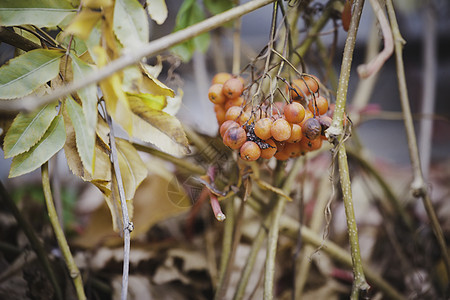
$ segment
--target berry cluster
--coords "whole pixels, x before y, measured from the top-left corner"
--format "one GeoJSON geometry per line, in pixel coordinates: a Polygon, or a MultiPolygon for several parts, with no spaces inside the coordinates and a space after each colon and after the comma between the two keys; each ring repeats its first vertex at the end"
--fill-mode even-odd
{"type": "Polygon", "coordinates": [[[290,84],[286,84],[286,93],[290,99],[284,102],[264,103],[258,105],[256,109],[247,104],[243,97],[244,87],[244,82],[242,78],[233,76],[227,73],[219,73],[214,76],[208,94],[209,100],[215,104],[214,108],[220,128],[220,134],[223,139],[224,144],[232,149],[239,149],[240,157],[247,161],[254,161],[261,157],[267,159],[274,157],[279,160],[286,160],[320,148],[325,137],[324,132],[331,124],[329,113],[328,100],[319,93],[319,81],[314,75],[303,75],[302,78],[294,79],[290,84]]]}

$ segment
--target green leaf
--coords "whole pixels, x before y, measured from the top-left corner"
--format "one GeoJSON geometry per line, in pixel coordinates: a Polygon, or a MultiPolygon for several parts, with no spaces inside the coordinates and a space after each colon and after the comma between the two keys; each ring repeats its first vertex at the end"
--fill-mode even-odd
{"type": "Polygon", "coordinates": [[[26,24],[32,24],[38,27],[50,27],[58,25],[63,22],[67,18],[71,18],[75,16],[77,10],[68,3],[69,2],[58,0],[42,0],[38,1],[32,0],[2,0],[0,3],[0,26],[16,26],[26,24]]]}
{"type": "Polygon", "coordinates": [[[30,114],[19,113],[14,120],[5,137],[4,142],[4,152],[5,158],[12,157],[27,151],[40,140],[50,125],[56,115],[55,104],[49,104],[36,113],[30,114]]]}
{"type": "Polygon", "coordinates": [[[83,165],[87,171],[91,174],[93,174],[94,153],[95,153],[95,127],[90,127],[87,122],[81,106],[77,103],[70,97],[66,99],[65,106],[72,122],[73,126],[75,130],[76,138],[76,145],[83,165]]]}
{"type": "MultiPolygon", "coordinates": [[[[88,125],[94,132],[96,127],[97,121],[98,110],[97,95],[97,85],[93,84],[77,91],[78,95],[81,99],[84,115],[88,125]]],[[[80,80],[88,74],[94,73],[94,68],[80,59],[75,55],[71,54],[72,62],[72,66],[74,81],[80,80]]]]}
{"type": "Polygon", "coordinates": [[[164,112],[151,109],[141,100],[138,97],[134,97],[129,100],[130,106],[133,112],[133,136],[146,142],[152,143],[163,151],[176,156],[181,156],[186,154],[189,152],[188,141],[180,121],[176,118],[164,112]]]}
{"type": "Polygon", "coordinates": [[[149,26],[146,12],[137,0],[116,0],[114,12],[113,30],[118,39],[124,47],[130,47],[134,48],[148,42],[149,36],[149,26]]]}
{"type": "Polygon", "coordinates": [[[168,12],[166,4],[164,0],[146,0],[147,6],[147,10],[151,18],[159,25],[161,25],[166,19],[168,15],[168,12]]]}
{"type": "MultiPolygon", "coordinates": [[[[197,23],[205,19],[204,13],[202,9],[195,0],[185,0],[181,6],[177,14],[175,26],[174,31],[180,30],[197,23]]],[[[198,50],[204,52],[208,49],[210,41],[210,37],[208,33],[205,33],[172,48],[173,52],[178,55],[185,61],[190,60],[195,50],[198,50]]]]}
{"type": "Polygon", "coordinates": [[[233,6],[233,0],[203,0],[203,2],[206,8],[214,15],[221,13],[232,8],[233,6]]]}
{"type": "Polygon", "coordinates": [[[130,102],[130,98],[136,97],[138,98],[148,107],[155,110],[162,110],[167,104],[166,97],[161,95],[143,94],[130,93],[126,93],[128,97],[128,98],[130,102]]]}
{"type": "Polygon", "coordinates": [[[57,76],[59,69],[60,60],[64,53],[58,50],[38,49],[28,52],[15,58],[10,60],[8,64],[4,65],[0,68],[0,99],[8,99],[22,97],[29,94],[38,87],[57,76]]]}
{"type": "Polygon", "coordinates": [[[60,115],[55,118],[41,140],[28,151],[13,158],[9,175],[9,178],[16,177],[30,172],[36,169],[46,162],[63,147],[66,139],[63,117],[60,115]]]}

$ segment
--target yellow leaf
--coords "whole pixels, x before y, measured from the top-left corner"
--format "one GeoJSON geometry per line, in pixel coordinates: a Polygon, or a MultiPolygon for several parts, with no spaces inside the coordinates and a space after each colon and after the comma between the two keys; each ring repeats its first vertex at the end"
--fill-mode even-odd
{"type": "Polygon", "coordinates": [[[65,30],[67,34],[72,34],[77,36],[84,40],[88,38],[93,28],[100,19],[101,17],[101,12],[88,9],[82,9],[80,13],[78,13],[69,25],[65,30]]]}
{"type": "Polygon", "coordinates": [[[165,96],[161,96],[148,94],[143,94],[127,93],[128,98],[129,102],[141,100],[143,104],[145,104],[148,108],[156,110],[163,110],[164,106],[165,108],[167,103],[166,101],[166,97],[165,96]]]}
{"type": "Polygon", "coordinates": [[[163,95],[165,96],[174,97],[175,95],[174,91],[161,82],[157,79],[141,64],[140,66],[142,71],[143,71],[146,76],[144,78],[141,87],[141,92],[156,95],[163,95]]]}
{"type": "MultiPolygon", "coordinates": [[[[114,120],[120,124],[131,136],[132,133],[133,122],[132,119],[132,113],[129,106],[127,98],[122,88],[122,83],[119,75],[116,73],[101,81],[100,82],[100,87],[103,93],[108,113],[112,116],[114,120]]],[[[105,65],[107,61],[106,51],[102,47],[97,46],[93,50],[97,58],[99,66],[101,67],[105,65]]]]}
{"type": "Polygon", "coordinates": [[[105,8],[110,6],[114,3],[113,2],[112,0],[83,0],[82,3],[84,7],[87,7],[95,9],[105,8]]]}

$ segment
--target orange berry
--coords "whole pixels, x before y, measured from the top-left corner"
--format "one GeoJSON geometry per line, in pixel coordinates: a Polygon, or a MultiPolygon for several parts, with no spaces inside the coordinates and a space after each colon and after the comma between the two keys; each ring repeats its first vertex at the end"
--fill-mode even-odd
{"type": "Polygon", "coordinates": [[[316,116],[318,115],[322,115],[328,112],[328,102],[326,98],[322,96],[318,96],[318,97],[313,98],[309,101],[308,106],[309,110],[315,114],[316,116]]]}
{"type": "Polygon", "coordinates": [[[280,151],[275,154],[274,157],[278,160],[284,161],[289,159],[290,157],[289,153],[288,153],[283,150],[284,151],[280,151]]]}
{"type": "Polygon", "coordinates": [[[216,104],[214,105],[214,109],[216,116],[216,118],[219,124],[222,124],[225,120],[225,114],[226,112],[223,106],[221,105],[216,104]]]}
{"type": "Polygon", "coordinates": [[[240,148],[240,155],[243,160],[249,161],[253,161],[257,160],[260,156],[261,154],[261,150],[257,144],[255,142],[251,141],[246,141],[240,148]]]}
{"type": "Polygon", "coordinates": [[[228,73],[224,72],[219,72],[214,76],[212,80],[212,84],[216,84],[216,83],[220,84],[224,84],[226,81],[232,77],[232,75],[228,73]]]}
{"type": "Polygon", "coordinates": [[[308,109],[306,109],[305,112],[305,116],[302,122],[300,122],[300,126],[304,127],[303,126],[303,124],[309,119],[313,118],[314,116],[312,112],[308,109]]]}
{"type": "Polygon", "coordinates": [[[311,118],[307,120],[306,121],[302,126],[302,129],[303,135],[307,138],[311,140],[315,139],[320,136],[322,128],[317,118],[311,118]]]}
{"type": "Polygon", "coordinates": [[[286,143],[287,142],[282,142],[274,140],[275,144],[276,144],[277,150],[276,152],[280,152],[284,150],[286,143]]]}
{"type": "Polygon", "coordinates": [[[230,120],[226,120],[228,121],[222,122],[224,123],[220,126],[219,131],[222,138],[227,130],[232,127],[240,127],[240,126],[237,122],[230,120]]]}
{"type": "Polygon", "coordinates": [[[229,79],[223,84],[223,89],[222,91],[225,96],[230,99],[236,98],[240,96],[243,92],[244,86],[240,79],[235,77],[233,77],[229,79]]]}
{"type": "Polygon", "coordinates": [[[263,140],[267,140],[268,139],[272,136],[271,132],[271,128],[273,124],[273,120],[269,118],[262,118],[255,123],[254,131],[255,135],[263,140]]]}
{"type": "Polygon", "coordinates": [[[223,141],[225,145],[226,145],[232,149],[238,149],[245,143],[247,138],[246,131],[241,127],[230,127],[225,133],[223,137],[223,141]]]}
{"type": "Polygon", "coordinates": [[[311,94],[311,92],[315,94],[318,90],[319,86],[319,81],[316,76],[310,75],[306,75],[301,78],[297,79],[294,79],[291,84],[291,85],[294,90],[291,90],[291,98],[295,100],[299,100],[311,94]]]}
{"type": "Polygon", "coordinates": [[[222,84],[214,84],[209,88],[208,93],[208,97],[211,102],[215,104],[222,104],[226,101],[226,97],[224,96],[222,92],[223,86],[222,84]]]}
{"type": "Polygon", "coordinates": [[[307,138],[304,138],[300,141],[299,145],[301,145],[302,149],[305,151],[311,151],[316,150],[321,148],[323,141],[321,138],[318,138],[311,140],[307,138]]]}
{"type": "Polygon", "coordinates": [[[273,122],[273,124],[271,128],[271,133],[274,139],[278,141],[285,141],[290,138],[291,132],[291,127],[289,123],[289,122],[284,119],[280,118],[273,122]]]}
{"type": "Polygon", "coordinates": [[[225,110],[228,110],[230,107],[235,106],[240,106],[244,103],[244,99],[241,97],[236,97],[238,98],[230,99],[226,100],[225,105],[225,110]]]}
{"type": "Polygon", "coordinates": [[[271,139],[270,139],[263,141],[269,146],[265,149],[261,149],[261,153],[260,157],[267,159],[269,159],[274,156],[274,155],[277,151],[277,146],[275,142],[271,139]]]}
{"type": "Polygon", "coordinates": [[[299,156],[302,152],[302,146],[299,144],[301,143],[286,143],[286,145],[283,151],[285,153],[291,157],[294,157],[299,156]]]}
{"type": "Polygon", "coordinates": [[[302,128],[300,125],[296,124],[292,124],[291,129],[291,135],[287,141],[287,142],[291,143],[295,143],[299,142],[302,138],[303,134],[302,133],[302,128]]]}
{"type": "Polygon", "coordinates": [[[226,120],[230,120],[237,121],[243,112],[242,108],[241,107],[233,106],[227,110],[225,114],[225,118],[226,120]]]}
{"type": "Polygon", "coordinates": [[[301,123],[305,116],[305,110],[303,106],[299,103],[297,102],[292,102],[292,103],[285,106],[284,109],[284,114],[286,118],[287,121],[291,123],[301,123]]]}

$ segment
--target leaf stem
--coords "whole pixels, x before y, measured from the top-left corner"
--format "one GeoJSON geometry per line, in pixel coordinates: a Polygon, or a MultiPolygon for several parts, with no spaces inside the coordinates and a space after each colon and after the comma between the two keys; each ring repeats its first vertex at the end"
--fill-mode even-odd
{"type": "Polygon", "coordinates": [[[79,300],[83,300],[87,298],[84,292],[83,283],[79,269],[76,265],[63,231],[62,227],[58,220],[58,218],[54,204],[50,184],[48,166],[48,162],[42,165],[41,171],[42,177],[42,184],[47,208],[50,221],[52,226],[61,251],[62,253],[74,284],[79,300]]]}
{"type": "Polygon", "coordinates": [[[127,205],[125,195],[122,178],[120,170],[115,139],[113,127],[111,117],[108,113],[105,107],[106,118],[110,131],[109,135],[110,143],[111,154],[110,154],[114,172],[111,180],[116,180],[118,189],[122,213],[123,229],[124,246],[123,267],[121,299],[126,300],[127,298],[128,285],[129,271],[130,247],[130,236],[131,232],[134,228],[133,224],[129,218],[127,205]]]}
{"type": "Polygon", "coordinates": [[[395,53],[396,57],[397,73],[400,97],[404,118],[405,127],[407,136],[409,153],[413,169],[413,181],[411,185],[413,196],[417,198],[421,198],[428,216],[430,220],[431,226],[435,235],[440,248],[442,257],[447,271],[447,276],[450,276],[450,258],[448,254],[445,238],[429,196],[422,172],[417,144],[411,112],[409,104],[403,60],[402,55],[404,41],[400,33],[393,5],[392,0],[388,0],[386,4],[394,38],[395,53]]]}

